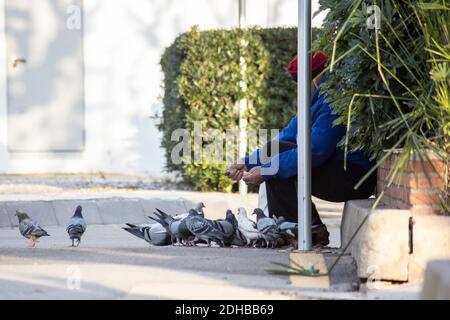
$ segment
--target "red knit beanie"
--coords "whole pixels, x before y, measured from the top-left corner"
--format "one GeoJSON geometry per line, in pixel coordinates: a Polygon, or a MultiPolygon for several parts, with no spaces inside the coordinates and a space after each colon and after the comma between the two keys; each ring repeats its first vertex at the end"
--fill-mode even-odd
{"type": "MultiPolygon", "coordinates": [[[[314,79],[317,75],[321,73],[325,67],[326,62],[328,61],[328,57],[321,51],[316,51],[312,53],[312,78],[314,79]]],[[[297,54],[289,64],[288,67],[288,73],[296,79],[297,79],[298,70],[298,59],[297,54]]]]}

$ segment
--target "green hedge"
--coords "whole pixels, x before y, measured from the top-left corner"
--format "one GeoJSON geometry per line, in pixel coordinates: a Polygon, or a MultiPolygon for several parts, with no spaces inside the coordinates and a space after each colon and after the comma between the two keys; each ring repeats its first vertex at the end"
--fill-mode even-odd
{"type": "Polygon", "coordinates": [[[166,151],[167,170],[180,173],[185,181],[200,190],[232,191],[232,182],[223,175],[225,164],[211,164],[205,159],[200,163],[173,164],[170,158],[173,146],[178,143],[171,141],[172,131],[178,128],[193,129],[193,121],[201,121],[204,128],[213,128],[222,131],[238,127],[238,111],[235,103],[243,98],[253,101],[253,106],[248,112],[247,116],[250,128],[283,128],[296,112],[296,85],[286,71],[286,66],[296,53],[297,39],[297,28],[244,29],[199,31],[195,26],[190,31],[180,35],[171,46],[166,49],[160,61],[164,75],[164,109],[159,127],[163,134],[162,146],[166,151]],[[242,79],[240,58],[245,58],[247,69],[244,79],[242,79]],[[240,86],[242,80],[248,85],[247,89],[244,93],[240,86]]]}

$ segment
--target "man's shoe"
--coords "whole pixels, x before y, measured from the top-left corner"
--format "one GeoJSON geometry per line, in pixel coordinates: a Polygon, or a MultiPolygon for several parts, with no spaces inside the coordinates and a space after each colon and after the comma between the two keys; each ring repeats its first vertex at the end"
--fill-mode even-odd
{"type": "Polygon", "coordinates": [[[312,226],[312,245],[313,247],[318,246],[327,246],[329,243],[329,233],[327,229],[325,224],[321,224],[321,225],[312,226]]]}

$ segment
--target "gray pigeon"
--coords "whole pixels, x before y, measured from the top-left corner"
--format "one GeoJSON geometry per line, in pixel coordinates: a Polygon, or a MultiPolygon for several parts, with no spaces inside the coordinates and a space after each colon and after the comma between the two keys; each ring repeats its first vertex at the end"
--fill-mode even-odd
{"type": "Polygon", "coordinates": [[[279,229],[279,232],[282,237],[286,237],[295,238],[297,237],[298,229],[298,224],[293,222],[286,221],[286,219],[282,216],[279,217],[273,216],[273,218],[277,225],[279,229]]]}
{"type": "Polygon", "coordinates": [[[282,216],[278,217],[278,218],[274,215],[273,214],[273,219],[274,219],[279,229],[279,231],[282,241],[285,245],[290,245],[294,247],[297,247],[298,243],[297,239],[298,231],[298,224],[293,222],[286,221],[286,219],[282,216]]]}
{"type": "Polygon", "coordinates": [[[21,210],[17,210],[15,215],[18,217],[19,223],[19,230],[22,236],[30,240],[31,247],[35,247],[38,239],[43,236],[50,236],[37,222],[31,219],[25,212],[21,210]]]}
{"type": "Polygon", "coordinates": [[[193,237],[192,233],[189,230],[185,225],[185,218],[178,219],[178,220],[157,208],[156,209],[157,212],[153,212],[156,217],[149,217],[150,219],[155,221],[161,224],[165,229],[170,236],[173,244],[181,245],[190,241],[193,237]]]}
{"type": "Polygon", "coordinates": [[[147,242],[153,245],[160,246],[165,246],[171,244],[171,238],[165,229],[161,224],[157,223],[150,226],[137,226],[133,224],[127,223],[127,227],[122,228],[137,237],[143,239],[147,242]]]}
{"type": "Polygon", "coordinates": [[[223,234],[224,240],[222,244],[220,245],[230,246],[232,243],[236,234],[238,223],[236,218],[230,209],[228,209],[226,213],[226,217],[225,219],[215,220],[213,221],[206,219],[212,226],[223,234]]]}
{"type": "Polygon", "coordinates": [[[81,206],[77,206],[76,210],[73,216],[69,219],[66,230],[72,242],[72,247],[75,247],[74,243],[76,242],[76,246],[78,247],[80,243],[82,235],[83,235],[86,230],[86,223],[82,215],[82,208],[81,206]]]}
{"type": "Polygon", "coordinates": [[[257,229],[261,234],[266,243],[266,247],[274,248],[277,244],[279,238],[281,237],[279,233],[279,229],[274,219],[267,217],[264,213],[260,208],[256,208],[253,213],[253,214],[257,216],[257,229]]]}
{"type": "Polygon", "coordinates": [[[195,236],[194,243],[198,241],[204,241],[210,246],[212,240],[222,246],[226,240],[227,240],[225,234],[219,230],[214,227],[212,223],[204,218],[195,210],[191,209],[187,218],[186,219],[186,225],[188,230],[195,236]]]}
{"type": "Polygon", "coordinates": [[[243,241],[245,240],[247,246],[251,246],[255,244],[258,240],[262,238],[262,237],[257,228],[256,223],[248,218],[246,210],[243,208],[238,208],[238,227],[237,234],[235,239],[239,238],[243,241]]]}
{"type": "Polygon", "coordinates": [[[248,241],[245,237],[244,235],[239,228],[235,230],[235,235],[231,244],[233,246],[243,247],[248,245],[248,241]]]}

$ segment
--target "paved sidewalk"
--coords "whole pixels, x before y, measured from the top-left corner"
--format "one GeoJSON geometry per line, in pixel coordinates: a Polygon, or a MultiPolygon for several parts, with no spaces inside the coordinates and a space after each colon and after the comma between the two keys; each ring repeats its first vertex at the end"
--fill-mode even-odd
{"type": "Polygon", "coordinates": [[[273,267],[271,262],[288,263],[288,253],[275,250],[256,249],[221,248],[153,247],[125,232],[118,226],[89,226],[79,248],[71,248],[65,230],[59,227],[47,228],[52,237],[41,239],[36,248],[28,248],[26,240],[19,235],[17,229],[9,230],[0,230],[0,299],[39,299],[44,298],[69,299],[73,298],[98,299],[153,298],[188,299],[194,298],[205,299],[209,298],[240,299],[285,299],[290,298],[282,290],[292,290],[288,283],[288,277],[269,276],[264,269],[273,267]],[[77,275],[80,279],[80,289],[76,289],[77,275]]]}
{"type": "MultiPolygon", "coordinates": [[[[346,292],[300,289],[292,285],[288,277],[269,275],[265,270],[276,267],[271,262],[288,263],[289,252],[278,250],[234,248],[200,248],[153,247],[122,230],[121,225],[125,222],[148,223],[147,216],[156,206],[178,214],[194,202],[203,201],[206,205],[206,215],[212,219],[222,218],[225,208],[245,207],[249,210],[257,206],[257,194],[250,194],[243,197],[237,194],[205,193],[182,190],[161,190],[151,180],[140,183],[138,178],[133,183],[118,179],[117,184],[108,179],[91,182],[87,176],[77,182],[48,180],[41,181],[42,177],[36,177],[23,181],[8,177],[0,178],[0,227],[0,263],[0,299],[126,299],[130,298],[147,299],[361,299],[417,298],[418,288],[392,287],[364,292],[346,292]],[[24,208],[46,228],[52,237],[42,239],[36,248],[27,248],[27,242],[19,233],[14,215],[16,207],[24,208]],[[64,226],[77,204],[82,204],[86,210],[88,229],[79,248],[71,248],[64,226]]],[[[340,227],[343,205],[314,199],[318,209],[330,232],[331,247],[340,247],[340,227]]],[[[348,274],[349,267],[343,259],[336,270],[336,274],[348,274]]]]}
{"type": "MultiPolygon", "coordinates": [[[[347,292],[300,289],[291,285],[288,277],[269,275],[265,270],[276,267],[271,262],[288,263],[289,252],[267,249],[187,247],[153,247],[122,230],[119,225],[89,226],[79,248],[72,248],[64,227],[46,227],[51,236],[41,239],[36,248],[28,248],[26,239],[20,236],[17,228],[0,230],[0,299],[253,299],[363,299],[418,298],[418,288],[392,287],[364,292],[347,292]]],[[[349,266],[344,259],[335,270],[336,275],[348,273],[349,266]]]]}

